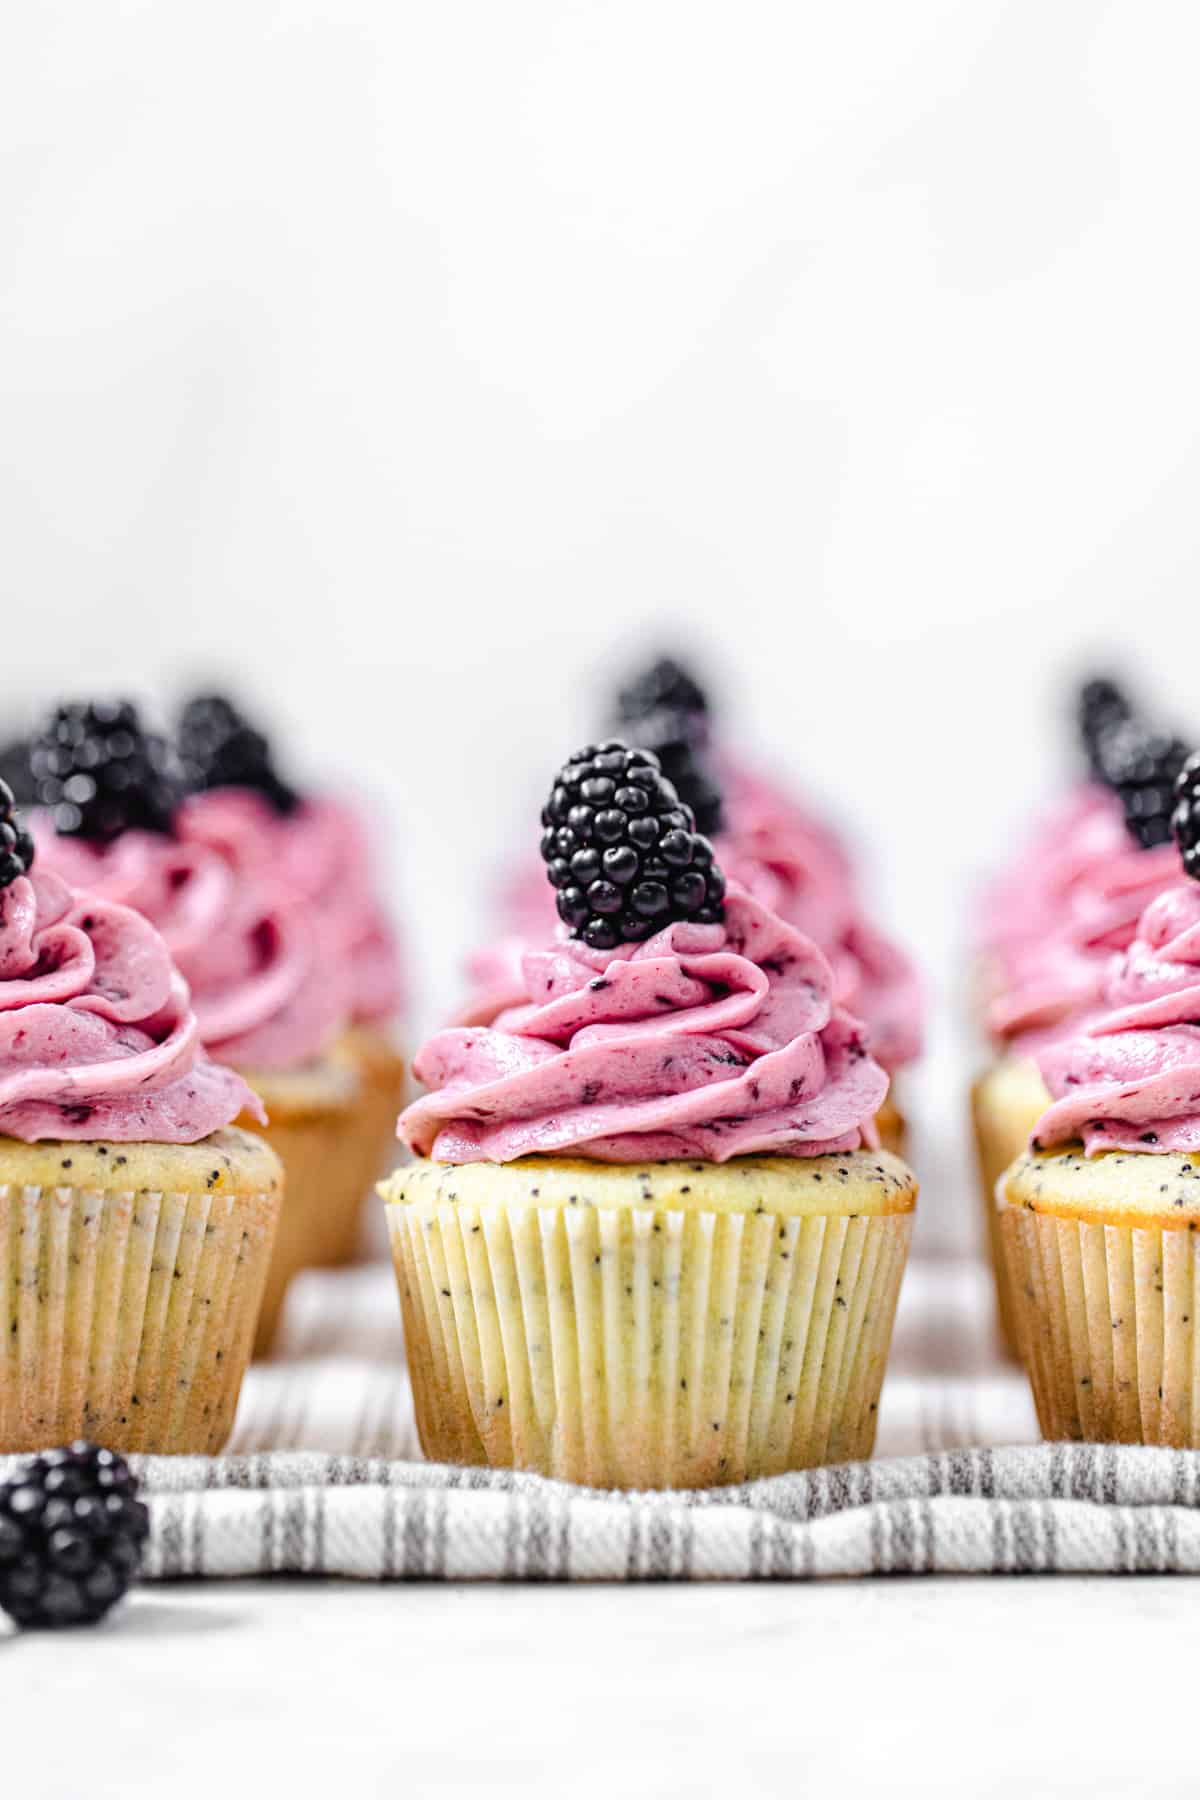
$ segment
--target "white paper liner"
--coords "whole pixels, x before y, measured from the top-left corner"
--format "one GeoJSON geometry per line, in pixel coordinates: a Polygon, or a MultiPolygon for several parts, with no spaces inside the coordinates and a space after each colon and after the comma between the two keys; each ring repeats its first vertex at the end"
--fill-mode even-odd
{"type": "Polygon", "coordinates": [[[787,1217],[771,1214],[409,1203],[386,1207],[402,1303],[418,1426],[426,1454],[437,1460],[527,1469],[593,1487],[707,1487],[871,1454],[878,1400],[911,1228],[911,1215],[787,1217]]]}
{"type": "Polygon", "coordinates": [[[25,1452],[83,1437],[126,1451],[214,1453],[229,1435],[258,1315],[280,1196],[0,1185],[0,1450],[25,1452]]]}

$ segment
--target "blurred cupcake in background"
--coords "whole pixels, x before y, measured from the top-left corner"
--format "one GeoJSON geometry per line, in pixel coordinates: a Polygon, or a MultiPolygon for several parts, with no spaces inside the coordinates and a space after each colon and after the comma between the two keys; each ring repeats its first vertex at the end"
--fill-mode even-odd
{"type": "MultiPolygon", "coordinates": [[[[772,911],[818,944],[832,966],[836,1003],[866,1022],[873,1054],[893,1077],[920,1056],[923,1006],[919,979],[910,958],[865,916],[848,852],[832,828],[804,803],[715,741],[709,697],[693,673],[672,657],[659,657],[618,690],[613,707],[615,733],[654,754],[705,837],[711,839],[721,867],[772,911]]],[[[553,902],[536,862],[524,862],[508,875],[500,895],[501,936],[467,959],[470,998],[459,1017],[463,1023],[485,1023],[521,997],[523,954],[555,928],[553,902]]],[[[906,1128],[891,1088],[878,1121],[884,1145],[900,1152],[906,1128]]]]}
{"type": "Polygon", "coordinates": [[[1109,958],[1097,1008],[1036,1054],[1050,1102],[1035,1124],[1033,1139],[997,1184],[997,1216],[1018,1334],[1045,1437],[1200,1447],[1200,945],[1200,758],[1192,758],[1180,775],[1175,825],[1183,858],[1175,880],[1147,905],[1128,948],[1109,958]]]}
{"type": "Polygon", "coordinates": [[[1087,682],[1080,691],[1078,722],[1088,775],[1042,820],[985,897],[979,936],[979,984],[983,1021],[992,1045],[992,1060],[972,1088],[972,1116],[1002,1342],[1011,1353],[1016,1349],[1015,1309],[1000,1248],[995,1198],[997,1179],[1023,1148],[1048,1101],[1037,1053],[1101,1004],[1112,955],[1128,947],[1147,904],[1181,877],[1170,825],[1174,781],[1188,751],[1181,740],[1147,725],[1122,689],[1105,678],[1087,682]]]}
{"type": "Polygon", "coordinates": [[[574,755],[559,773],[543,816],[542,853],[561,925],[523,953],[515,1002],[485,1024],[441,1031],[415,1059],[428,1091],[401,1116],[401,1131],[417,1158],[384,1183],[419,1429],[427,1455],[446,1461],[527,1469],[600,1487],[711,1486],[869,1454],[917,1187],[906,1165],[873,1144],[888,1077],[870,1055],[863,1026],[835,1004],[832,969],[817,946],[723,874],[692,813],[649,751],[609,740],[574,755]]]}
{"type": "MultiPolygon", "coordinates": [[[[320,790],[297,792],[275,771],[266,739],[221,695],[191,698],[181,713],[178,740],[184,775],[193,796],[186,813],[193,833],[212,828],[211,810],[219,820],[234,793],[260,794],[266,804],[247,828],[271,864],[280,889],[320,921],[327,960],[338,966],[346,1015],[335,1044],[336,1057],[355,1074],[358,1085],[354,1142],[359,1168],[344,1167],[347,1189],[363,1197],[394,1159],[394,1122],[404,1096],[405,1066],[398,1033],[406,996],[398,931],[382,896],[367,811],[350,797],[320,790]]],[[[323,1261],[344,1263],[354,1255],[359,1234],[359,1213],[346,1210],[330,1223],[323,1261]]]]}
{"type": "Polygon", "coordinates": [[[262,1122],[262,1105],[241,1077],[207,1058],[185,983],[160,935],[143,915],[92,892],[74,890],[37,857],[33,839],[13,818],[11,790],[0,786],[0,1409],[0,1452],[23,1451],[86,1436],[122,1449],[172,1453],[216,1452],[228,1436],[259,1313],[283,1194],[281,1163],[261,1139],[234,1126],[241,1117],[262,1122]]]}
{"type": "Polygon", "coordinates": [[[212,1055],[243,1073],[268,1110],[267,1136],[289,1170],[288,1193],[261,1313],[257,1349],[271,1343],[288,1283],[302,1266],[339,1259],[357,1231],[364,1196],[378,1165],[367,1158],[360,1076],[343,1049],[351,1021],[353,986],[335,918],[313,904],[291,879],[281,840],[298,800],[275,773],[265,741],[254,733],[240,745],[239,784],[206,789],[196,760],[185,771],[164,740],[144,730],[135,707],[119,702],[61,705],[31,742],[29,767],[40,804],[33,823],[42,862],[70,882],[141,911],[159,929],[190,988],[202,1039],[212,1055]]]}

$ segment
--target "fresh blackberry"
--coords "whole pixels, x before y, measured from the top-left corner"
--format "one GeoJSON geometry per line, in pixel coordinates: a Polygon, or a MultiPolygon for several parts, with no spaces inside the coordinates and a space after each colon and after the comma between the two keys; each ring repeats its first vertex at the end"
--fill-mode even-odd
{"type": "Polygon", "coordinates": [[[180,788],[166,740],[144,730],[136,707],[127,701],[61,704],[31,744],[30,765],[36,802],[50,810],[58,833],[106,842],[130,827],[169,833],[180,788]]]}
{"type": "Polygon", "coordinates": [[[559,772],[542,816],[541,852],[557,895],[558,912],[575,937],[600,950],[648,938],[674,920],[713,924],[722,917],[725,882],[707,839],[696,832],[694,815],[662,773],[656,755],[614,739],[576,752],[559,772]]]}
{"type": "Polygon", "coordinates": [[[28,872],[33,863],[35,851],[34,841],[16,813],[13,793],[7,783],[0,779],[0,889],[5,888],[18,878],[28,872]]]}
{"type": "Polygon", "coordinates": [[[123,1596],[138,1570],[149,1527],[149,1512],[138,1496],[138,1485],[122,1456],[83,1441],[36,1456],[0,1488],[0,1605],[19,1625],[51,1627],[96,1622],[123,1596]]]}
{"type": "Polygon", "coordinates": [[[290,814],[299,803],[299,795],[277,774],[268,741],[226,697],[217,694],[197,695],[187,702],[180,717],[178,748],[188,786],[193,792],[229,786],[250,788],[264,795],[279,814],[290,814]]]}
{"type": "Polygon", "coordinates": [[[695,815],[697,829],[706,836],[716,835],[723,829],[723,798],[703,749],[694,736],[688,716],[679,712],[661,709],[625,726],[626,735],[640,748],[652,751],[658,757],[663,773],[675,788],[680,799],[695,815]]]}
{"type": "Polygon", "coordinates": [[[708,696],[688,669],[673,658],[662,656],[644,668],[617,692],[617,717],[624,723],[638,722],[655,713],[673,714],[688,722],[693,742],[703,741],[707,735],[709,705],[708,696]]]}
{"type": "Polygon", "coordinates": [[[1133,718],[1112,727],[1099,743],[1099,773],[1122,801],[1127,829],[1142,848],[1152,848],[1171,841],[1176,782],[1190,753],[1187,745],[1177,738],[1150,731],[1133,718]]]}
{"type": "Polygon", "coordinates": [[[1124,690],[1109,678],[1097,677],[1085,682],[1080,689],[1077,705],[1077,713],[1080,736],[1092,775],[1104,780],[1102,764],[1104,745],[1114,730],[1134,719],[1134,709],[1124,690]]]}
{"type": "Polygon", "coordinates": [[[36,795],[30,763],[31,745],[27,738],[22,737],[11,740],[0,748],[0,777],[11,791],[18,806],[27,807],[36,803],[36,795]]]}
{"type": "Polygon", "coordinates": [[[1180,850],[1185,871],[1191,878],[1200,880],[1200,751],[1190,756],[1184,764],[1176,781],[1175,794],[1175,806],[1171,821],[1173,833],[1180,850]]]}

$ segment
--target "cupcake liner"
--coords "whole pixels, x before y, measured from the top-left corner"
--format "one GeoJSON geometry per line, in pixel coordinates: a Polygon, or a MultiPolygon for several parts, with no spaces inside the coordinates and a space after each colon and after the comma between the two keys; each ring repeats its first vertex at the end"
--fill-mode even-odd
{"type": "Polygon", "coordinates": [[[1171,1228],[1095,1222],[1004,1206],[998,1218],[1023,1352],[1044,1437],[1055,1440],[1132,1443],[1200,1448],[1200,1265],[1195,1224],[1171,1228]]]}
{"type": "Polygon", "coordinates": [[[972,1085],[971,1107],[981,1203],[986,1231],[985,1249],[995,1283],[997,1337],[1002,1351],[1014,1360],[1023,1360],[1020,1345],[1020,1310],[1012,1293],[996,1201],[997,1188],[1002,1176],[1027,1146],[1032,1131],[1049,1098],[1033,1088],[1033,1097],[996,1092],[999,1064],[972,1085]]]}
{"type": "Polygon", "coordinates": [[[875,1124],[878,1131],[881,1147],[900,1157],[905,1155],[908,1134],[907,1121],[896,1102],[892,1087],[875,1116],[875,1124]]]}
{"type": "Polygon", "coordinates": [[[401,1299],[419,1432],[427,1456],[440,1461],[515,1467],[597,1487],[701,1487],[868,1456],[874,1442],[878,1400],[911,1226],[911,1214],[787,1216],[771,1213],[392,1202],[386,1209],[401,1299]]]}
{"type": "Polygon", "coordinates": [[[251,1344],[280,1204],[279,1191],[254,1195],[13,1184],[0,1184],[0,1450],[31,1451],[85,1436],[126,1452],[215,1453],[229,1435],[251,1344]]]}
{"type": "Polygon", "coordinates": [[[335,1250],[357,1218],[361,1199],[346,1177],[346,1168],[354,1162],[354,1116],[348,1108],[286,1119],[272,1110],[270,1124],[259,1133],[282,1160],[286,1174],[285,1192],[254,1340],[254,1355],[268,1354],[277,1332],[288,1286],[303,1268],[336,1260],[335,1250]]]}
{"type": "Polygon", "coordinates": [[[354,1069],[360,1085],[353,1127],[349,1133],[343,1175],[348,1202],[344,1208],[333,1208],[323,1261],[338,1265],[355,1259],[362,1251],[364,1207],[377,1181],[394,1166],[399,1156],[396,1127],[406,1088],[406,1064],[393,1045],[389,1034],[381,1028],[360,1026],[345,1032],[339,1046],[338,1057],[354,1069]]]}

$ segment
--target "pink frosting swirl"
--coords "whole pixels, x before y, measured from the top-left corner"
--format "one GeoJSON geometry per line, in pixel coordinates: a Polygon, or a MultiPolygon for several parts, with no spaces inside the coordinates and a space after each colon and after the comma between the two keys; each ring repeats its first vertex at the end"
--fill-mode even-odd
{"type": "MultiPolygon", "coordinates": [[[[922,1045],[923,998],[919,978],[909,957],[867,919],[859,903],[849,859],[834,832],[764,777],[726,759],[721,764],[730,827],[715,841],[716,856],[724,873],[820,948],[832,966],[835,1003],[867,1023],[871,1053],[891,1072],[918,1058],[922,1045]]],[[[507,927],[498,939],[474,951],[466,964],[471,993],[456,1022],[483,1025],[524,999],[524,959],[530,949],[545,941],[557,924],[553,892],[540,859],[516,868],[501,889],[498,910],[507,927]]]]}
{"type": "Polygon", "coordinates": [[[816,946],[738,887],[731,887],[721,925],[673,924],[643,943],[601,953],[565,936],[523,958],[524,1000],[487,1027],[446,1029],[424,1046],[413,1066],[432,1091],[402,1113],[399,1132],[414,1149],[444,1162],[509,1161],[526,1154],[574,1152],[599,1160],[625,1162],[694,1156],[717,1162],[758,1151],[807,1157],[876,1143],[872,1120],[887,1092],[887,1076],[868,1054],[863,1027],[834,1004],[832,970],[816,946]]]}
{"type": "Polygon", "coordinates": [[[1191,1151],[1200,1149],[1200,886],[1184,880],[1157,896],[1145,910],[1129,949],[1111,959],[1103,988],[1103,1009],[1040,1051],[1038,1063],[1054,1102],[1035,1127],[1034,1144],[1046,1146],[1081,1139],[1089,1155],[1116,1148],[1137,1151],[1191,1151]]]}
{"type": "Polygon", "coordinates": [[[990,972],[992,991],[985,1018],[989,1032],[1003,1041],[1054,1031],[1073,1015],[1099,1004],[1112,954],[1129,946],[1147,903],[1180,879],[1180,860],[1173,844],[1143,851],[1127,833],[1119,801],[1108,790],[1085,783],[1040,823],[1014,862],[985,897],[981,943],[990,972]]]}
{"type": "Polygon", "coordinates": [[[168,950],[190,987],[202,1041],[212,1054],[241,1068],[267,1071],[296,1067],[316,1059],[327,1049],[348,1015],[347,990],[329,931],[289,890],[269,846],[270,807],[249,791],[219,790],[187,800],[176,817],[176,837],[130,830],[107,846],[58,836],[46,820],[34,819],[39,861],[76,885],[140,912],[160,930],[168,950]]]}
{"type": "Polygon", "coordinates": [[[56,874],[35,868],[0,892],[0,1133],[31,1142],[46,1138],[181,1143],[196,1142],[248,1111],[265,1122],[260,1103],[240,1077],[205,1057],[186,985],[158,932],[138,913],[92,894],[76,894],[56,874]]]}
{"type": "Polygon", "coordinates": [[[759,773],[726,759],[721,766],[730,826],[717,845],[721,867],[791,925],[820,945],[834,970],[835,1002],[867,1022],[871,1052],[891,1072],[917,1059],[922,1050],[924,1002],[920,980],[909,956],[867,919],[859,900],[852,867],[842,844],[827,825],[796,803],[785,791],[759,773]]]}

